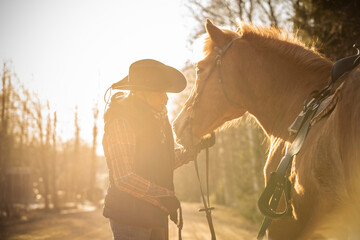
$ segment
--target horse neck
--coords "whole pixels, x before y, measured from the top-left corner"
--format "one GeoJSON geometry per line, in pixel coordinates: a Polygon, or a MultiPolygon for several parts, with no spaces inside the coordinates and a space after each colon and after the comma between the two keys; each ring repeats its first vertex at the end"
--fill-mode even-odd
{"type": "MultiPolygon", "coordinates": [[[[313,65],[305,62],[300,61],[276,52],[276,50],[268,50],[255,53],[256,58],[261,60],[261,67],[254,65],[247,70],[248,76],[256,86],[253,85],[254,94],[253,95],[256,99],[249,99],[249,112],[256,117],[268,135],[279,137],[285,140],[289,140],[288,128],[300,112],[302,108],[305,99],[313,90],[320,90],[326,86],[329,77],[332,64],[328,61],[312,52],[310,55],[315,58],[313,65]],[[321,66],[319,69],[317,65],[321,66]]],[[[311,50],[301,49],[305,51],[311,50]]]]}

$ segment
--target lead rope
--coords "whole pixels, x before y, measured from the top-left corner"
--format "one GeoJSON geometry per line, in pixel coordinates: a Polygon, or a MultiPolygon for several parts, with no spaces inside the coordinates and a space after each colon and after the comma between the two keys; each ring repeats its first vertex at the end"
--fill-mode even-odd
{"type": "Polygon", "coordinates": [[[214,227],[213,225],[211,211],[215,209],[216,208],[210,207],[209,187],[209,149],[207,146],[206,151],[206,173],[207,195],[206,199],[204,194],[200,178],[199,170],[197,161],[197,157],[195,157],[194,162],[196,172],[199,184],[201,195],[202,200],[204,207],[205,208],[199,209],[199,212],[205,212],[211,234],[211,238],[212,240],[216,240],[216,236],[214,227]]]}

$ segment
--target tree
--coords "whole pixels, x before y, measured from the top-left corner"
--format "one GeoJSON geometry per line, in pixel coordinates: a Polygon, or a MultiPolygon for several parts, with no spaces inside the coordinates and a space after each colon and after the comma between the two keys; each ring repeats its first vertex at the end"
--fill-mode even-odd
{"type": "Polygon", "coordinates": [[[322,53],[334,61],[345,56],[354,55],[355,51],[352,47],[354,43],[360,43],[360,13],[359,15],[360,4],[360,0],[345,0],[341,1],[333,0],[296,0],[293,4],[295,13],[293,19],[294,27],[299,30],[299,35],[309,44],[313,44],[322,53]]]}
{"type": "Polygon", "coordinates": [[[57,177],[57,170],[56,172],[57,166],[57,148],[56,134],[57,120],[57,115],[56,111],[54,111],[53,120],[52,143],[53,143],[52,149],[51,167],[51,174],[52,180],[51,178],[52,193],[52,197],[54,209],[57,211],[59,208],[58,204],[57,189],[57,183],[56,185],[57,177]]]}
{"type": "Polygon", "coordinates": [[[93,135],[92,152],[91,157],[90,172],[89,198],[92,201],[94,201],[94,193],[96,178],[96,167],[97,153],[96,155],[97,139],[98,131],[97,127],[97,123],[99,112],[99,110],[97,104],[96,105],[93,109],[94,124],[93,129],[93,135]]]}
{"type": "Polygon", "coordinates": [[[9,142],[9,116],[10,102],[11,80],[11,74],[9,66],[4,62],[2,72],[2,81],[1,104],[1,118],[0,141],[0,169],[2,173],[0,176],[0,186],[3,191],[0,191],[0,216],[2,216],[4,212],[7,217],[10,215],[10,212],[7,199],[6,200],[7,191],[6,173],[9,166],[10,149],[9,142]]]}
{"type": "MultiPolygon", "coordinates": [[[[58,116],[56,110],[51,109],[48,100],[45,105],[41,97],[31,92],[25,87],[12,69],[11,62],[4,62],[0,75],[2,86],[0,93],[0,217],[15,217],[26,208],[29,203],[44,203],[44,208],[48,211],[53,203],[54,210],[58,210],[66,204],[75,200],[85,200],[84,189],[88,188],[91,164],[90,158],[96,159],[96,143],[97,129],[96,122],[99,112],[94,110],[93,146],[91,147],[81,142],[80,134],[80,127],[76,108],[74,121],[75,125],[75,137],[63,143],[57,132],[58,116]],[[62,154],[59,154],[61,149],[56,146],[63,146],[62,154]]],[[[92,165],[93,173],[97,171],[95,163],[92,165]]]]}
{"type": "Polygon", "coordinates": [[[80,152],[80,128],[78,116],[78,108],[76,105],[75,109],[74,120],[75,131],[74,142],[73,162],[72,171],[72,182],[70,183],[72,187],[72,193],[76,200],[78,199],[79,185],[79,179],[80,181],[79,174],[79,167],[80,156],[79,158],[80,152]]]}
{"type": "Polygon", "coordinates": [[[198,38],[201,34],[205,33],[204,25],[206,18],[208,18],[218,25],[234,30],[238,27],[239,21],[248,22],[254,22],[258,24],[276,26],[274,27],[286,26],[290,17],[292,14],[292,0],[268,0],[264,1],[258,0],[210,0],[206,1],[198,0],[188,0],[187,8],[188,8],[194,20],[198,23],[191,35],[189,40],[191,44],[194,39],[198,38]]]}
{"type": "Polygon", "coordinates": [[[49,143],[50,130],[49,127],[51,123],[50,122],[50,118],[48,118],[47,127],[45,135],[46,139],[45,144],[44,141],[44,126],[43,113],[42,111],[43,107],[39,98],[37,98],[37,100],[34,104],[35,115],[36,119],[35,119],[38,130],[38,139],[40,146],[40,156],[41,166],[40,164],[41,169],[43,186],[43,195],[45,206],[45,210],[49,210],[49,194],[50,196],[49,187],[49,170],[47,158],[47,147],[49,143]]]}

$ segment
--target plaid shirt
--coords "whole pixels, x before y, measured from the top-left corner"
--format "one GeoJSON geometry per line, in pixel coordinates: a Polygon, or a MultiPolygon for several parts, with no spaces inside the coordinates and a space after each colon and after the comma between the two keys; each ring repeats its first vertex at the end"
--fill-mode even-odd
{"type": "MultiPolygon", "coordinates": [[[[114,182],[117,188],[161,208],[162,210],[167,211],[158,201],[155,197],[168,196],[174,196],[174,192],[158,185],[138,175],[134,171],[134,164],[136,140],[135,133],[128,121],[124,119],[116,119],[110,123],[104,136],[104,140],[106,141],[108,147],[109,161],[112,166],[114,182]]],[[[193,152],[187,151],[183,148],[175,149],[175,163],[174,170],[182,165],[187,163],[192,160],[193,152]]],[[[157,117],[163,117],[162,115],[157,117]]]]}

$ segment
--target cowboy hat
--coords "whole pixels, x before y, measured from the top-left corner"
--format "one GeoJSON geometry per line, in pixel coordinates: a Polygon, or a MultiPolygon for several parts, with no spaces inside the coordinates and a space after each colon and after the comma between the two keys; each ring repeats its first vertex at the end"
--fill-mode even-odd
{"type": "Polygon", "coordinates": [[[158,61],[151,59],[142,59],[131,64],[129,68],[129,73],[126,77],[119,81],[115,83],[111,86],[112,89],[125,90],[133,90],[148,91],[165,92],[178,93],[185,89],[186,85],[186,80],[184,76],[181,72],[174,68],[166,65],[158,61]]]}

